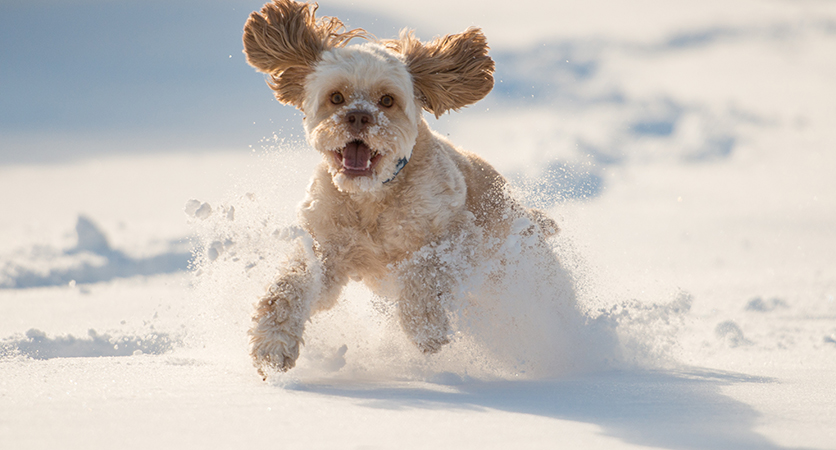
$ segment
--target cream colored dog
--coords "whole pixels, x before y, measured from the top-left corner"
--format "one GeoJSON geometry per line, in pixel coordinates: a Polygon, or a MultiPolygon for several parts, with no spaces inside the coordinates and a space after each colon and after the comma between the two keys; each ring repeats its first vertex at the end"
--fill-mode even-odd
{"type": "Polygon", "coordinates": [[[526,209],[507,194],[506,180],[478,156],[460,150],[430,129],[421,112],[427,110],[437,116],[479,101],[492,90],[494,65],[484,36],[476,27],[423,44],[405,30],[397,40],[374,40],[361,29],[346,31],[338,18],[315,19],[316,6],[285,0],[276,0],[251,15],[245,26],[243,40],[248,63],[271,77],[270,84],[280,102],[296,106],[305,114],[304,123],[308,141],[324,157],[315,171],[298,213],[300,224],[312,239],[299,239],[297,251],[257,306],[250,333],[254,363],[264,377],[267,369],[288,370],[296,365],[305,326],[313,313],[333,307],[348,280],[362,280],[370,289],[396,301],[401,327],[421,351],[430,355],[448,342],[448,321],[444,302],[458,293],[456,284],[463,271],[455,269],[449,258],[457,258],[456,267],[490,257],[512,232],[542,240],[558,230],[554,222],[539,211],[526,209]],[[347,46],[349,39],[361,36],[369,42],[347,46]]]}

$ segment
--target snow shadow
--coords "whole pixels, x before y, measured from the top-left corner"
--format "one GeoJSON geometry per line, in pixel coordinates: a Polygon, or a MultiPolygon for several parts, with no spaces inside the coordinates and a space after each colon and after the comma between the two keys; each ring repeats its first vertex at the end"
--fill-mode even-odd
{"type": "Polygon", "coordinates": [[[725,449],[785,449],[755,431],[760,414],[750,406],[722,394],[722,386],[740,383],[772,383],[772,379],[698,368],[690,368],[679,372],[643,371],[598,373],[575,379],[544,381],[461,382],[440,390],[412,387],[386,387],[304,384],[293,387],[298,390],[361,400],[364,406],[393,410],[416,409],[457,409],[476,410],[493,409],[593,424],[602,427],[602,433],[632,444],[684,450],[725,449]]]}
{"type": "Polygon", "coordinates": [[[52,249],[33,249],[32,254],[21,257],[13,257],[0,268],[0,289],[41,287],[74,284],[94,283],[135,276],[147,276],[171,273],[187,270],[192,257],[191,252],[181,251],[174,248],[167,252],[149,257],[134,258],[118,250],[111,248],[104,233],[93,221],[83,216],[79,216],[75,228],[78,238],[78,244],[73,248],[63,251],[52,249]]]}
{"type": "Polygon", "coordinates": [[[95,330],[89,329],[87,338],[77,338],[71,335],[50,338],[42,331],[35,329],[29,329],[24,338],[12,339],[0,343],[0,358],[22,356],[39,360],[58,358],[83,357],[99,357],[130,356],[144,354],[160,355],[173,349],[174,342],[168,334],[152,332],[144,336],[131,336],[113,337],[108,334],[98,334],[95,330]]]}
{"type": "MultiPolygon", "coordinates": [[[[521,50],[492,52],[497,63],[496,84],[488,100],[493,102],[491,110],[517,106],[525,109],[539,108],[552,114],[555,119],[549,132],[553,142],[537,149],[539,154],[564,153],[563,158],[567,152],[580,161],[591,161],[595,166],[622,165],[632,162],[668,160],[688,164],[722,161],[732,156],[741,142],[740,134],[743,126],[771,126],[770,121],[751,111],[744,111],[733,106],[721,107],[697,100],[684,99],[672,92],[638,95],[631,93],[617,69],[607,69],[613,59],[622,58],[636,64],[649,58],[684,57],[695,48],[729,46],[739,41],[756,42],[780,42],[790,39],[803,31],[777,25],[769,27],[749,29],[719,28],[697,29],[670,36],[657,42],[641,43],[600,39],[574,39],[545,41],[521,50]],[[597,123],[597,127],[585,127],[582,123],[597,123]]],[[[826,23],[810,23],[809,29],[831,33],[826,23]]]]}

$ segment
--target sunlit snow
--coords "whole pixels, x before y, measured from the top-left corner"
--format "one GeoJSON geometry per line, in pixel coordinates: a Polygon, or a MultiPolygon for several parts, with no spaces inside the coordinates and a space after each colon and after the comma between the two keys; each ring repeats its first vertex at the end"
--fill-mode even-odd
{"type": "Polygon", "coordinates": [[[506,265],[486,265],[463,275],[462,296],[451,308],[452,342],[436,355],[423,356],[400,331],[391,302],[352,282],[336,307],[310,320],[297,368],[262,380],[249,360],[247,336],[254,303],[271,281],[293,241],[305,235],[295,224],[295,211],[318,157],[304,142],[301,114],[274,101],[263,77],[244,63],[240,38],[245,19],[263,2],[126,2],[52,1],[0,4],[0,448],[332,448],[836,449],[836,140],[836,3],[824,1],[534,2],[510,5],[468,1],[389,2],[378,0],[320,2],[320,11],[386,39],[408,26],[422,39],[481,25],[497,65],[495,89],[484,101],[429,123],[456,144],[483,156],[511,180],[517,195],[556,218],[561,232],[548,242],[560,265],[514,256],[527,242],[519,234],[502,243],[506,265]],[[485,288],[486,277],[503,280],[485,288]]]}

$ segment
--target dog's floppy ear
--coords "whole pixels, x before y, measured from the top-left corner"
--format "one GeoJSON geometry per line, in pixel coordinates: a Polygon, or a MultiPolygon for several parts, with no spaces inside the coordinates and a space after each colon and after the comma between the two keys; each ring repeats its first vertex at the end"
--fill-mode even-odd
{"type": "Polygon", "coordinates": [[[408,69],[412,76],[416,95],[422,100],[424,108],[438,117],[450,110],[456,110],[479,101],[487,95],[493,87],[494,62],[488,55],[488,47],[486,39],[480,29],[472,27],[461,33],[445,36],[424,44],[417,39],[412,31],[402,30],[399,40],[385,41],[387,47],[402,54],[408,69]]]}
{"type": "Polygon", "coordinates": [[[275,91],[276,98],[281,102],[301,107],[304,96],[304,81],[320,58],[323,51],[336,47],[344,46],[352,37],[365,36],[365,30],[359,29],[343,32],[344,24],[338,18],[324,17],[317,21],[315,13],[318,6],[286,0],[275,0],[264,5],[260,12],[253,12],[245,24],[243,38],[244,50],[248,63],[260,71],[271,75],[272,81],[269,86],[275,91]]]}

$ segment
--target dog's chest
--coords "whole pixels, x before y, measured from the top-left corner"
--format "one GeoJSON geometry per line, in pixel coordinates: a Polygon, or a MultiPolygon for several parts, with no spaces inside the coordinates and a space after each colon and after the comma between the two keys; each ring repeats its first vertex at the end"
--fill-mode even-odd
{"type": "Polygon", "coordinates": [[[379,276],[388,270],[389,265],[400,261],[411,253],[447,234],[461,222],[456,218],[465,216],[464,194],[451,191],[427,193],[410,191],[384,198],[354,198],[334,192],[327,193],[314,187],[300,209],[300,219],[328,256],[352,267],[357,276],[379,276]]]}
{"type": "Polygon", "coordinates": [[[394,201],[380,204],[376,203],[366,203],[345,199],[344,201],[327,204],[317,201],[306,211],[314,236],[321,245],[336,247],[344,252],[360,253],[384,257],[389,260],[397,260],[404,254],[420,248],[450,220],[428,215],[420,202],[394,201]]]}

